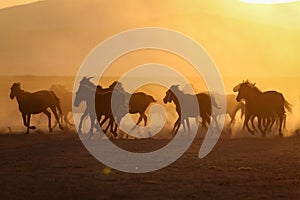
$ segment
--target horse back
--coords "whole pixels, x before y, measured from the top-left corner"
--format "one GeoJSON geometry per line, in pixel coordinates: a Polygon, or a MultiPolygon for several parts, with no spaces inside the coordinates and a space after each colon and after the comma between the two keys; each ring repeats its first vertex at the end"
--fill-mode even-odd
{"type": "Polygon", "coordinates": [[[25,92],[23,96],[19,100],[19,107],[21,112],[36,114],[41,112],[49,107],[54,107],[57,105],[58,101],[58,99],[54,93],[50,91],[44,90],[40,90],[42,91],[32,92],[34,93],[25,92]]]}

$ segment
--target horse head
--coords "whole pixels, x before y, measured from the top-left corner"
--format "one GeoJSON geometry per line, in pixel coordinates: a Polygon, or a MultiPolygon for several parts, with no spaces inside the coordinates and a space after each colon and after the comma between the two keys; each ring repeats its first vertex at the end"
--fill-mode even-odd
{"type": "Polygon", "coordinates": [[[247,99],[251,96],[261,92],[256,86],[255,87],[256,83],[252,83],[248,80],[246,80],[234,87],[233,90],[235,92],[239,92],[236,98],[236,99],[239,103],[242,99],[247,99]]]}
{"type": "Polygon", "coordinates": [[[169,90],[167,90],[166,94],[163,100],[165,104],[169,102],[169,103],[172,102],[172,101],[174,97],[173,95],[175,95],[174,92],[177,93],[175,92],[179,91],[179,85],[172,85],[169,90]]]}
{"type": "Polygon", "coordinates": [[[91,88],[96,88],[96,85],[92,82],[90,80],[95,77],[83,77],[80,82],[79,84],[82,85],[84,85],[91,88]]]}
{"type": "Polygon", "coordinates": [[[76,93],[75,94],[74,106],[78,107],[82,101],[86,101],[89,97],[90,96],[90,92],[91,90],[85,85],[80,85],[76,93]]]}
{"type": "Polygon", "coordinates": [[[14,99],[14,97],[18,95],[18,94],[21,90],[21,84],[19,83],[13,83],[12,87],[9,89],[11,89],[10,98],[13,99],[14,99]]]}

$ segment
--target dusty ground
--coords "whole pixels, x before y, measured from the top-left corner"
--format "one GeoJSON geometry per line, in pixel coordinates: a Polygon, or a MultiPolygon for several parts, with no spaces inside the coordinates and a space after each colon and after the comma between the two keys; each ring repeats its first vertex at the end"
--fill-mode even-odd
{"type": "MultiPolygon", "coordinates": [[[[211,153],[205,158],[200,160],[197,155],[201,143],[198,139],[188,151],[176,162],[161,170],[145,174],[129,174],[113,170],[108,175],[103,172],[105,167],[91,156],[83,146],[75,133],[50,133],[45,134],[37,134],[21,135],[17,134],[5,135],[0,135],[0,199],[128,199],[249,199],[280,199],[285,198],[300,199],[300,137],[282,138],[277,137],[271,138],[255,138],[221,139],[211,153]]],[[[164,144],[168,141],[160,140],[117,140],[117,144],[132,150],[142,146],[150,148],[164,144]]]]}

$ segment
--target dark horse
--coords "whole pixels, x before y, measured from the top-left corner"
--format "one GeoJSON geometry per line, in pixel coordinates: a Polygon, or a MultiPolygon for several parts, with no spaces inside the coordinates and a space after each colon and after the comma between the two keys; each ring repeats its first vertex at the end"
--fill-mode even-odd
{"type": "Polygon", "coordinates": [[[74,105],[77,106],[83,101],[86,101],[86,109],[81,118],[78,130],[80,131],[82,126],[82,122],[84,118],[88,115],[90,116],[92,122],[90,131],[92,134],[92,129],[94,126],[94,120],[100,121],[102,115],[106,116],[100,123],[101,127],[105,121],[109,119],[109,124],[104,131],[105,131],[110,127],[112,132],[116,137],[116,127],[115,121],[120,122],[122,117],[126,115],[127,111],[131,114],[139,113],[140,115],[139,119],[137,123],[138,124],[144,119],[146,125],[147,121],[147,117],[144,113],[151,102],[157,102],[151,96],[141,92],[132,94],[132,95],[128,93],[122,88],[121,83],[115,82],[108,88],[103,89],[101,86],[97,86],[89,80],[93,77],[88,78],[84,77],[80,82],[79,88],[76,94],[74,105]],[[113,116],[111,105],[111,99],[114,89],[116,89],[117,99],[116,105],[114,106],[117,112],[117,116],[113,116]],[[91,101],[95,101],[94,108],[91,101]],[[126,105],[130,106],[126,110],[126,105]]]}
{"type": "MultiPolygon", "coordinates": [[[[115,134],[117,130],[117,126],[116,121],[119,125],[121,120],[127,113],[132,114],[136,114],[137,112],[140,116],[136,125],[140,124],[144,119],[144,125],[148,124],[147,123],[147,117],[145,113],[147,108],[152,102],[156,102],[156,101],[153,97],[142,92],[139,92],[131,94],[125,91],[120,82],[115,81],[107,88],[102,88],[102,87],[98,85],[97,88],[97,93],[103,94],[108,93],[112,94],[113,91],[117,100],[114,105],[115,112],[113,113],[115,114],[114,118],[106,116],[105,117],[101,122],[100,125],[101,127],[109,118],[109,123],[105,130],[106,132],[110,126],[110,128],[111,132],[115,132],[115,134]],[[129,109],[128,107],[129,104],[129,109]]],[[[101,116],[98,116],[98,122],[101,118],[101,116]]]]}
{"type": "MultiPolygon", "coordinates": [[[[91,123],[90,131],[89,132],[91,137],[93,134],[93,130],[96,126],[95,125],[100,119],[103,114],[105,117],[110,119],[110,123],[114,122],[113,121],[113,117],[111,109],[111,92],[109,92],[101,93],[97,91],[97,86],[91,82],[90,83],[90,79],[93,77],[88,78],[84,77],[80,82],[80,83],[79,87],[76,93],[74,104],[77,108],[83,100],[84,101],[86,102],[86,108],[81,118],[78,128],[78,132],[81,133],[82,123],[85,118],[85,117],[89,115],[91,123]]],[[[116,136],[116,132],[113,132],[114,136],[116,136]]]]}
{"type": "Polygon", "coordinates": [[[56,120],[59,125],[60,129],[63,129],[59,121],[59,117],[57,113],[57,110],[60,115],[62,115],[62,113],[58,97],[56,96],[54,92],[44,90],[32,93],[21,90],[21,86],[20,83],[13,83],[12,87],[11,88],[10,99],[14,99],[15,96],[19,105],[19,109],[22,114],[23,122],[25,127],[26,125],[27,129],[27,134],[29,133],[29,129],[33,129],[37,128],[34,126],[30,126],[30,122],[31,114],[37,114],[42,112],[47,115],[48,119],[48,122],[49,132],[52,132],[51,121],[51,113],[46,108],[50,108],[54,115],[56,120]]]}
{"type": "Polygon", "coordinates": [[[263,92],[259,90],[256,86],[248,81],[244,81],[233,88],[233,92],[238,92],[238,95],[236,99],[239,103],[243,98],[246,103],[246,109],[245,116],[244,125],[250,133],[255,134],[249,127],[248,123],[250,119],[253,120],[256,116],[258,119],[258,128],[265,137],[266,132],[274,123],[276,118],[280,119],[279,120],[279,129],[278,131],[280,136],[282,136],[283,121],[285,120],[286,115],[285,108],[291,113],[291,105],[287,102],[282,94],[276,91],[269,91],[263,92]],[[262,125],[265,120],[267,121],[265,125],[264,130],[262,125]]]}
{"type": "MultiPolygon", "coordinates": [[[[210,123],[211,117],[213,118],[216,123],[216,118],[212,115],[211,108],[211,99],[209,95],[204,93],[202,93],[196,94],[196,96],[198,103],[199,108],[198,109],[193,106],[194,102],[195,103],[193,99],[195,96],[191,94],[186,94],[179,90],[178,85],[174,85],[170,87],[170,88],[166,93],[166,94],[163,100],[166,105],[166,103],[170,103],[173,101],[176,107],[176,110],[178,114],[178,118],[175,123],[172,132],[177,132],[181,124],[185,125],[184,124],[184,121],[186,121],[188,129],[189,132],[190,130],[190,126],[188,118],[191,117],[197,118],[200,114],[200,116],[202,120],[202,127],[206,127],[210,123]],[[185,113],[182,113],[182,106],[186,109],[185,113]],[[182,104],[184,104],[184,105],[180,105],[180,99],[182,100],[182,104]]],[[[213,101],[213,105],[217,108],[218,108],[215,101],[213,101]]]]}
{"type": "Polygon", "coordinates": [[[144,119],[144,123],[145,127],[147,123],[147,118],[146,113],[145,115],[146,110],[151,103],[153,103],[158,102],[150,95],[146,94],[142,92],[138,92],[131,94],[125,91],[120,82],[115,81],[115,82],[110,85],[109,88],[114,89],[123,94],[124,94],[125,98],[125,105],[129,105],[129,114],[137,114],[137,112],[140,116],[136,124],[140,124],[144,119]]]}

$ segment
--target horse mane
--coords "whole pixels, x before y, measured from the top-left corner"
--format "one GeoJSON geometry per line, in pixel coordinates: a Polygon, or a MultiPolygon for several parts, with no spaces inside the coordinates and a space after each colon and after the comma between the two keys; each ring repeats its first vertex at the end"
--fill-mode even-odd
{"type": "Polygon", "coordinates": [[[248,80],[245,81],[241,84],[246,84],[247,85],[251,88],[255,90],[257,92],[262,93],[262,92],[256,85],[256,83],[252,83],[248,80]]]}

